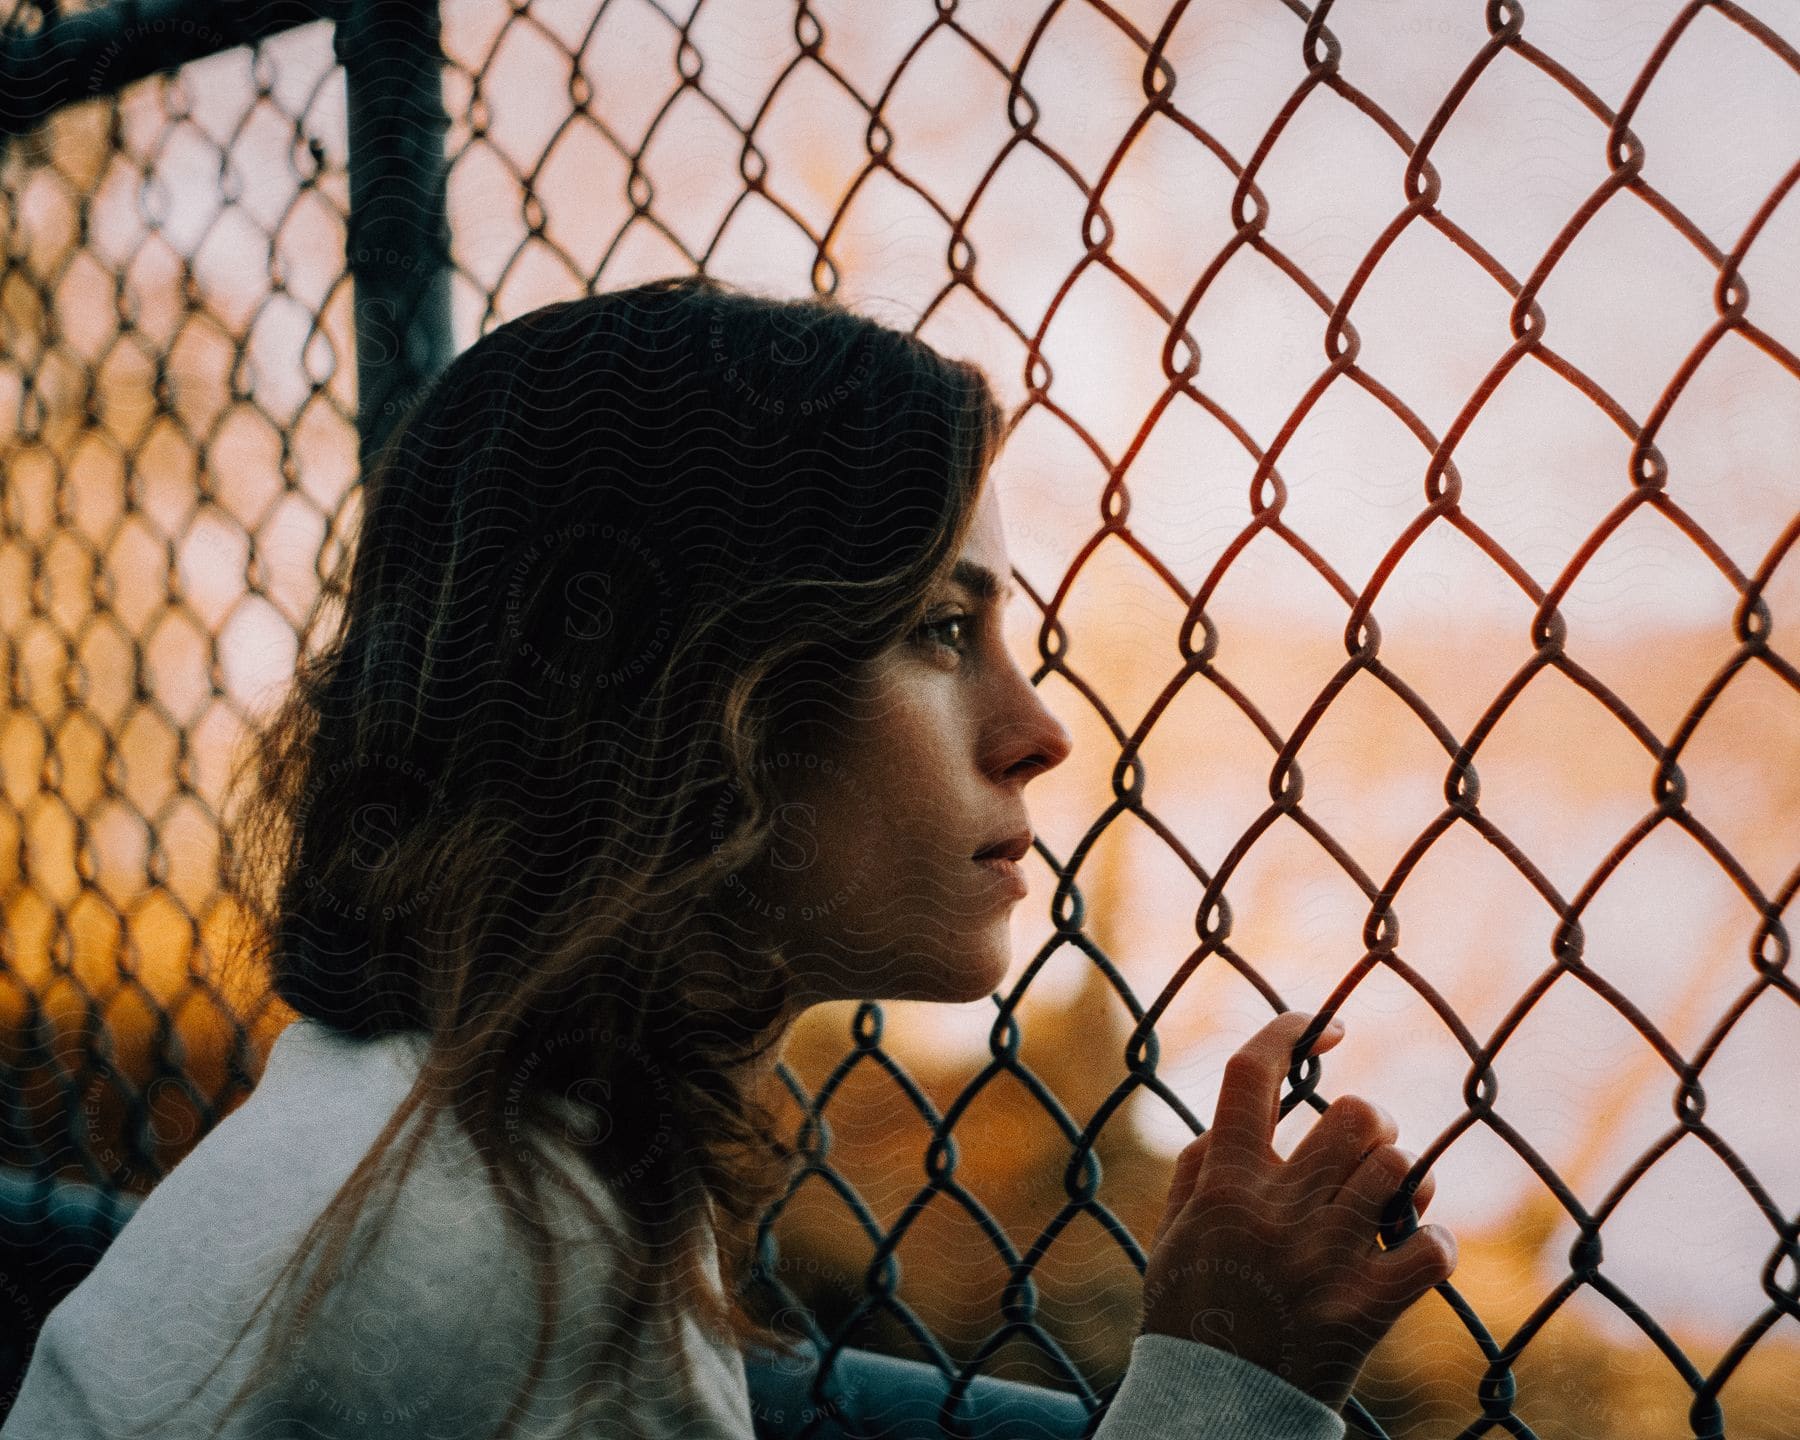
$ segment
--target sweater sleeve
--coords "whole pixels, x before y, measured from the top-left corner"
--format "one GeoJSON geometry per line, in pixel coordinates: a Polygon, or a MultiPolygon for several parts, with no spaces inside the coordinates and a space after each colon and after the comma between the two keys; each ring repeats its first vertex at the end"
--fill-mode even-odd
{"type": "Polygon", "coordinates": [[[0,1426],[0,1440],[34,1440],[43,1436],[59,1436],[66,1440],[105,1440],[110,1430],[97,1418],[79,1381],[80,1365],[72,1365],[62,1338],[62,1330],[54,1309],[41,1329],[15,1399],[0,1426]]]}
{"type": "Polygon", "coordinates": [[[1127,1371],[1092,1440],[1343,1440],[1347,1425],[1338,1413],[1261,1366],[1208,1344],[1153,1332],[1139,1335],[1133,1344],[1127,1371]]]}

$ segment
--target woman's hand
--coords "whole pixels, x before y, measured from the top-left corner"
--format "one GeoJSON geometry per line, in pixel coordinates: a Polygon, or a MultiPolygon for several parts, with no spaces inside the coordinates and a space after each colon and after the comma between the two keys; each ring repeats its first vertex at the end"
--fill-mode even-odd
{"type": "MultiPolygon", "coordinates": [[[[1393,1144],[1398,1132],[1390,1115],[1358,1096],[1333,1101],[1285,1162],[1273,1149],[1282,1081],[1294,1060],[1293,1048],[1313,1016],[1290,1011],[1276,1017],[1228,1061],[1213,1127],[1182,1150],[1145,1271],[1143,1334],[1158,1333],[1204,1342],[1261,1365],[1335,1410],[1341,1410],[1370,1351],[1406,1309],[1455,1270],[1458,1249],[1452,1232],[1440,1225],[1423,1226],[1390,1251],[1375,1243],[1382,1212],[1416,1158],[1393,1144]]],[[[1318,1037],[1311,1054],[1336,1044],[1344,1030],[1335,1022],[1318,1037]]],[[[1428,1173],[1412,1199],[1423,1213],[1436,1186],[1428,1173]]]]}

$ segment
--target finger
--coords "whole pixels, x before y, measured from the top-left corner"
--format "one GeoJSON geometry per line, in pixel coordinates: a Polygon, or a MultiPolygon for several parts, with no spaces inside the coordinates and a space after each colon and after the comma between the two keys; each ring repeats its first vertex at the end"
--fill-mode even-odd
{"type": "Polygon", "coordinates": [[[1191,1196],[1213,1132],[1209,1130],[1194,1139],[1178,1154],[1164,1211],[1155,1231],[1151,1247],[1152,1252],[1158,1248],[1169,1226],[1191,1196]]]}
{"type": "MultiPolygon", "coordinates": [[[[1302,1039],[1297,1035],[1291,1044],[1281,1079],[1285,1079],[1286,1071],[1294,1068],[1308,1057],[1322,1053],[1334,1047],[1345,1037],[1345,1025],[1340,1018],[1334,1017],[1310,1044],[1302,1048],[1302,1039]]],[[[1281,1119],[1281,1086],[1279,1078],[1271,1097],[1269,1127],[1271,1141],[1281,1119]]]]}
{"type": "Polygon", "coordinates": [[[1371,1289],[1387,1314],[1396,1317],[1427,1291],[1451,1277],[1458,1265],[1458,1246],[1454,1233],[1444,1226],[1433,1224],[1419,1228],[1390,1250],[1376,1252],[1371,1262],[1371,1289]]]}
{"type": "Polygon", "coordinates": [[[1338,1193],[1333,1208],[1340,1223],[1352,1231],[1370,1235],[1379,1227],[1386,1208],[1417,1161],[1417,1155],[1396,1145],[1385,1144],[1378,1147],[1364,1159],[1338,1193]]]}
{"type": "Polygon", "coordinates": [[[1428,1171],[1412,1197],[1412,1203],[1415,1213],[1422,1215],[1429,1204],[1436,1188],[1436,1176],[1434,1171],[1428,1171]]]}
{"type": "MultiPolygon", "coordinates": [[[[1409,1197],[1413,1213],[1413,1223],[1415,1227],[1431,1201],[1436,1189],[1436,1173],[1428,1170],[1414,1192],[1409,1197]]],[[[1396,1185],[1395,1198],[1387,1203],[1398,1208],[1392,1211],[1385,1205],[1382,1211],[1381,1222],[1385,1223],[1391,1215],[1394,1225],[1406,1224],[1405,1206],[1400,1197],[1404,1181],[1396,1185]]],[[[1393,1244],[1405,1243],[1403,1239],[1393,1244]]]]}
{"type": "MultiPolygon", "coordinates": [[[[1273,1155],[1272,1142],[1277,1122],[1282,1081],[1296,1062],[1295,1046],[1314,1018],[1310,1013],[1288,1011],[1274,1018],[1246,1042],[1227,1062],[1215,1114],[1213,1155],[1219,1159],[1266,1161],[1273,1155]]],[[[1334,1021],[1314,1042],[1310,1054],[1327,1049],[1343,1036],[1342,1022],[1334,1021]]]]}
{"type": "Polygon", "coordinates": [[[1344,1185],[1371,1151],[1398,1140],[1398,1128],[1394,1117],[1382,1107],[1360,1095],[1345,1095],[1332,1102],[1294,1149],[1286,1162],[1285,1174],[1299,1193],[1329,1199],[1344,1185]]]}

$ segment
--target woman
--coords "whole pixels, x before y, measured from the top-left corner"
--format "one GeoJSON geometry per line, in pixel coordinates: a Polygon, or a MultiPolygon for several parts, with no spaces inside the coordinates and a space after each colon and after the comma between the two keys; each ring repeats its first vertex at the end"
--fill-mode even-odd
{"type": "MultiPolygon", "coordinates": [[[[239,893],[260,919],[258,947],[240,957],[303,1017],[279,1035],[257,1090],[159,1184],[93,1272],[48,1319],[5,1435],[751,1435],[740,1346],[780,1338],[748,1312],[736,1281],[759,1215],[783,1189],[795,1155],[777,1135],[766,1091],[782,1036],[806,1006],[845,997],[976,1001],[1004,978],[1018,855],[1030,841],[1024,786],[1067,757],[1071,741],[1001,644],[1009,562],[989,472],[1005,421],[981,372],[828,300],[778,302],[685,276],[548,306],[501,326],[461,354],[406,414],[368,482],[347,583],[328,586],[314,617],[333,626],[262,736],[239,829],[239,893]]],[[[1285,1165],[1268,1148],[1277,1090],[1310,1016],[1281,1015],[1233,1060],[1216,1128],[1184,1152],[1146,1276],[1145,1327],[1100,1436],[1186,1435],[1209,1413],[1236,1436],[1342,1436],[1337,1408],[1379,1333],[1455,1261],[1446,1231],[1380,1252],[1373,1223],[1406,1170],[1384,1116],[1340,1100],[1285,1165]]]]}

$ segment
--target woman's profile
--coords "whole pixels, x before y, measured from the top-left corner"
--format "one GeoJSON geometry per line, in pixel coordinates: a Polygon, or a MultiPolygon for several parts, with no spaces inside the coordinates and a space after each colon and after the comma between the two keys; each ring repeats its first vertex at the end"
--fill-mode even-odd
{"type": "MultiPolygon", "coordinates": [[[[461,353],[403,414],[361,493],[357,538],[308,619],[293,686],[257,731],[232,825],[234,893],[256,922],[236,964],[295,1011],[254,1091],[152,1192],[95,1269],[48,1318],[3,1436],[752,1436],[741,1350],[783,1338],[749,1310],[739,1284],[758,1221],[797,1163],[768,1102],[781,1041],[808,1006],[839,999],[981,1000],[1005,979],[1032,780],[1065,760],[1072,743],[1001,638],[1012,569],[991,471],[1007,422],[982,371],[829,299],[778,300],[691,275],[550,304],[498,327],[461,353]]],[[[1361,1361],[1403,1310],[1455,1267],[1454,1238],[1437,1225],[1383,1250],[1375,1226],[1410,1163],[1384,1113],[1352,1096],[1332,1104],[1286,1162],[1272,1152],[1273,1105],[1312,1017],[1286,1013],[1232,1057],[1214,1126],[1182,1153],[1146,1271],[1143,1324],[1100,1440],[1209,1435],[1335,1439],[1361,1361]]]]}

